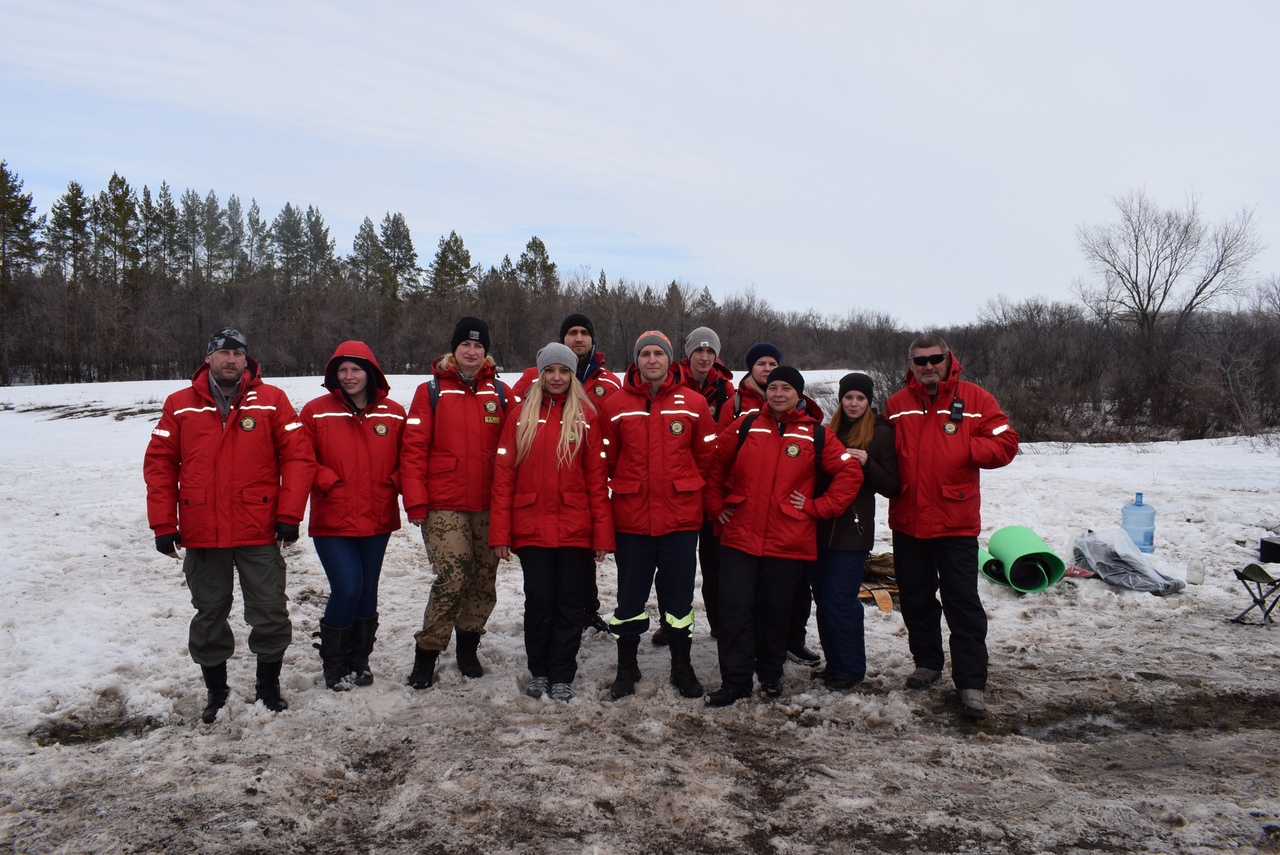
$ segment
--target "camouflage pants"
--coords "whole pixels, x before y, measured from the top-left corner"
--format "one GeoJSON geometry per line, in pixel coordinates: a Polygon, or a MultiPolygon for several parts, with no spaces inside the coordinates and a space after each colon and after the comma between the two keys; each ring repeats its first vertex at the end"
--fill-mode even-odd
{"type": "Polygon", "coordinates": [[[489,511],[469,512],[431,510],[423,524],[422,531],[428,555],[436,575],[424,616],[423,628],[414,635],[419,649],[440,651],[446,649],[454,629],[464,632],[484,633],[486,623],[496,604],[496,572],[499,560],[488,544],[489,530],[489,511]]]}

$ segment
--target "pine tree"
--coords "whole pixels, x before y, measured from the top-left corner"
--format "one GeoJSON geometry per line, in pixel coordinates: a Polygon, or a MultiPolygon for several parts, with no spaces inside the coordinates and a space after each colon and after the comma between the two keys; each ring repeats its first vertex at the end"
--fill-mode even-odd
{"type": "Polygon", "coordinates": [[[108,183],[107,189],[99,194],[96,207],[98,214],[100,241],[102,249],[102,270],[104,278],[116,290],[131,276],[136,267],[141,255],[138,243],[137,195],[123,177],[114,172],[108,183]]]}
{"type": "Polygon", "coordinates": [[[467,293],[470,289],[476,270],[471,263],[471,257],[462,240],[454,230],[449,236],[440,238],[437,251],[429,268],[428,282],[432,298],[442,302],[450,298],[467,293]]]}
{"type": "Polygon", "coordinates": [[[38,258],[39,244],[37,236],[44,223],[45,217],[36,217],[32,194],[22,194],[23,183],[15,173],[10,173],[6,161],[0,161],[0,286],[8,286],[12,282],[14,273],[35,263],[38,258]]]}
{"type": "Polygon", "coordinates": [[[187,273],[187,286],[194,292],[199,281],[199,274],[204,233],[202,226],[203,222],[204,205],[197,192],[189,188],[180,197],[181,209],[178,222],[178,231],[180,255],[187,273]]]}
{"type": "Polygon", "coordinates": [[[273,221],[270,230],[270,243],[275,264],[283,276],[286,290],[294,286],[300,277],[305,275],[308,258],[308,246],[306,226],[303,215],[287,201],[285,206],[273,221]]]}
{"type": "Polygon", "coordinates": [[[65,277],[76,282],[86,273],[90,240],[89,227],[90,201],[79,183],[73,180],[69,182],[67,189],[51,208],[46,240],[50,260],[61,269],[65,277]]]}
{"type": "Polygon", "coordinates": [[[387,255],[381,240],[371,219],[366,216],[354,239],[352,252],[348,259],[348,263],[356,278],[359,289],[367,291],[382,290],[385,277],[389,275],[387,255]]]}
{"type": "Polygon", "coordinates": [[[308,285],[313,288],[324,286],[335,265],[335,241],[330,238],[330,230],[324,223],[322,215],[315,207],[309,205],[306,215],[307,271],[308,285]]]}
{"type": "Polygon", "coordinates": [[[210,190],[202,203],[200,220],[201,238],[204,248],[205,261],[204,266],[204,281],[207,289],[212,289],[219,274],[228,263],[230,254],[227,246],[228,232],[225,213],[215,192],[210,190]]]}
{"type": "Polygon", "coordinates": [[[559,292],[560,282],[556,266],[549,258],[545,245],[537,236],[532,236],[515,267],[524,287],[538,294],[549,295],[559,292]]]}
{"type": "Polygon", "coordinates": [[[157,196],[156,204],[159,232],[158,241],[160,270],[166,278],[175,276],[180,271],[179,262],[181,257],[179,240],[180,228],[180,215],[167,181],[162,181],[157,196]]]}
{"type": "Polygon", "coordinates": [[[270,229],[266,222],[263,218],[256,198],[252,198],[246,221],[245,248],[249,275],[257,273],[269,263],[270,245],[270,229]]]}
{"type": "Polygon", "coordinates": [[[228,278],[232,281],[241,281],[247,275],[247,256],[245,248],[246,234],[242,205],[237,196],[233,194],[228,199],[225,212],[226,236],[225,249],[228,259],[228,278]]]}
{"type": "Polygon", "coordinates": [[[417,255],[407,223],[402,213],[393,214],[387,212],[381,225],[381,240],[387,259],[389,274],[390,297],[399,298],[418,289],[423,271],[417,264],[417,255]]]}

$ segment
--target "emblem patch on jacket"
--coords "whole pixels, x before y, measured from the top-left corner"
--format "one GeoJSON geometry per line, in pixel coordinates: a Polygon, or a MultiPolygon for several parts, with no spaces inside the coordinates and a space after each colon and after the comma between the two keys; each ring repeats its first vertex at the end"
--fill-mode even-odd
{"type": "Polygon", "coordinates": [[[597,385],[592,389],[595,396],[601,398],[605,396],[605,390],[603,386],[597,385]]]}
{"type": "Polygon", "coordinates": [[[239,425],[242,430],[247,432],[252,431],[256,428],[256,420],[250,416],[244,416],[239,421],[239,425]]]}
{"type": "Polygon", "coordinates": [[[943,428],[945,434],[952,435],[957,432],[957,423],[953,421],[945,421],[943,428]]]}
{"type": "Polygon", "coordinates": [[[497,412],[498,406],[496,402],[491,400],[484,401],[484,409],[486,413],[493,414],[497,412]]]}
{"type": "Polygon", "coordinates": [[[800,450],[799,444],[794,443],[786,445],[785,454],[791,458],[795,458],[799,456],[800,450]]]}
{"type": "Polygon", "coordinates": [[[672,434],[678,436],[684,432],[685,426],[683,422],[678,420],[670,423],[669,429],[672,434]]]}
{"type": "Polygon", "coordinates": [[[386,425],[382,423],[376,423],[373,428],[375,434],[379,436],[384,436],[388,434],[388,429],[386,425]]]}

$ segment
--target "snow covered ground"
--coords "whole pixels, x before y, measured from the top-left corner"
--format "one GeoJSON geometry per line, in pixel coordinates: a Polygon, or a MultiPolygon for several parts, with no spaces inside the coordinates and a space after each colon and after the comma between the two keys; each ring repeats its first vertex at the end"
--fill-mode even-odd
{"type": "MultiPolygon", "coordinates": [[[[902,688],[911,666],[900,614],[868,610],[869,679],[858,691],[835,695],[815,686],[804,668],[788,665],[784,698],[713,710],[670,689],[665,650],[642,645],[640,692],[616,704],[607,700],[615,652],[606,636],[585,637],[575,700],[568,705],[525,698],[519,566],[501,566],[499,601],[480,650],[487,676],[468,683],[444,655],[439,685],[418,693],[403,684],[432,577],[417,530],[407,526],[392,538],[384,573],[374,686],[343,694],[325,691],[311,641],[328,587],[307,537],[287,552],[295,641],[284,661],[288,711],[277,716],[251,705],[253,664],[238,609],[232,614],[239,647],[230,664],[233,699],[212,726],[199,723],[204,688],[184,646],[190,607],[179,564],[156,553],[146,522],[140,460],[161,403],[177,381],[0,389],[0,787],[0,837],[16,852],[783,852],[1187,852],[1280,850],[1280,794],[1272,742],[1280,719],[1280,632],[1228,622],[1248,601],[1230,570],[1256,559],[1259,539],[1280,527],[1280,469],[1275,448],[1248,439],[1121,446],[1025,445],[1013,465],[984,477],[984,531],[1015,523],[1030,526],[1063,555],[1078,532],[1119,526],[1119,509],[1138,489],[1158,508],[1156,566],[1179,577],[1193,559],[1205,562],[1205,582],[1164,598],[1070,578],[1041,594],[1019,597],[1009,589],[981,582],[990,620],[989,720],[974,725],[959,718],[947,678],[926,692],[902,688]]],[[[708,688],[719,684],[713,642],[698,625],[694,663],[708,688]]],[[[322,391],[315,377],[278,380],[298,407],[322,391]]],[[[420,377],[392,377],[393,396],[407,404],[420,377]]],[[[613,564],[599,572],[603,600],[613,601],[613,564]]],[[[842,373],[810,374],[811,387],[842,373]]]]}

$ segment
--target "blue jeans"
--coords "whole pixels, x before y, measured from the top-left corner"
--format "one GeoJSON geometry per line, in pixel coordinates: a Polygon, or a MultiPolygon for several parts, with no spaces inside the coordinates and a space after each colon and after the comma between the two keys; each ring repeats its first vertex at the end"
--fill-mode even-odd
{"type": "Polygon", "coordinates": [[[817,608],[817,621],[820,641],[826,658],[828,672],[833,675],[858,680],[864,679],[866,674],[866,660],[864,630],[864,608],[858,597],[862,585],[867,552],[837,551],[819,547],[818,561],[811,565],[810,583],[817,608]]]}
{"type": "Polygon", "coordinates": [[[323,620],[326,625],[338,628],[344,628],[352,625],[356,617],[370,618],[376,615],[378,584],[384,556],[390,537],[388,533],[364,537],[322,536],[313,538],[313,543],[329,582],[330,594],[323,620]]]}

